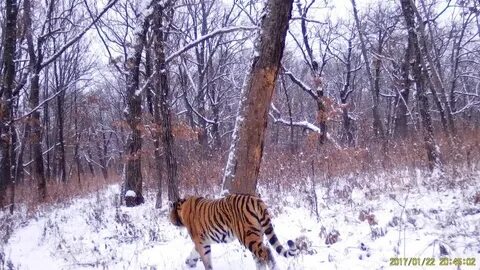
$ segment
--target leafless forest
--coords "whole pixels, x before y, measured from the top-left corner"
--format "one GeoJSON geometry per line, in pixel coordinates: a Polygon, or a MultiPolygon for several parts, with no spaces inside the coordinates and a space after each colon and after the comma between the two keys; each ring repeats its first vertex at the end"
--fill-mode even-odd
{"type": "Polygon", "coordinates": [[[231,191],[254,192],[257,183],[273,191],[296,188],[308,190],[313,185],[329,185],[338,177],[366,178],[379,173],[416,170],[437,175],[439,185],[454,185],[452,178],[461,170],[477,170],[480,150],[480,0],[343,0],[254,1],[250,0],[116,0],[102,1],[80,0],[1,0],[0,31],[0,209],[12,211],[18,202],[35,204],[60,200],[112,183],[120,183],[135,194],[129,205],[142,204],[146,190],[157,193],[157,207],[166,199],[174,200],[183,194],[219,193],[222,187],[231,191]],[[248,128],[235,129],[243,121],[248,128]],[[228,173],[236,169],[235,180],[228,173]]]}

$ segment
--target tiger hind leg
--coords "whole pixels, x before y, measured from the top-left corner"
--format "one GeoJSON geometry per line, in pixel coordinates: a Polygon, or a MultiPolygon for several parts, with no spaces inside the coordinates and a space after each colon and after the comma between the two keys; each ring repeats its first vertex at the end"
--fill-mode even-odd
{"type": "Polygon", "coordinates": [[[276,264],[274,258],[271,251],[268,247],[263,244],[261,237],[255,234],[250,234],[248,238],[244,244],[252,253],[256,262],[257,270],[264,270],[268,266],[269,269],[276,269],[276,264]]]}
{"type": "Polygon", "coordinates": [[[212,270],[211,255],[211,248],[209,244],[198,242],[199,243],[195,243],[195,248],[199,255],[204,265],[205,270],[212,270]]]}
{"type": "Polygon", "coordinates": [[[185,261],[185,265],[186,264],[191,268],[195,268],[198,261],[200,258],[200,256],[195,247],[194,247],[185,261]]]}

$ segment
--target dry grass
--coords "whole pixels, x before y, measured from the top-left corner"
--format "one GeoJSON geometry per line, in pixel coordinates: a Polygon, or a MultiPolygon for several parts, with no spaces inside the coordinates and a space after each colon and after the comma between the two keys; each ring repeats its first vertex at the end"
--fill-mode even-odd
{"type": "MultiPolygon", "coordinates": [[[[361,179],[367,179],[372,176],[390,174],[394,176],[395,172],[408,170],[412,172],[416,170],[426,171],[428,167],[427,160],[421,135],[415,135],[403,140],[391,140],[387,144],[370,139],[364,141],[357,147],[339,149],[330,143],[317,147],[315,136],[311,136],[298,145],[294,152],[288,144],[277,144],[267,141],[260,176],[259,182],[264,188],[274,191],[308,190],[312,184],[312,175],[316,184],[328,186],[338,178],[361,179]]],[[[226,147],[222,149],[205,151],[195,142],[178,140],[177,149],[179,188],[182,195],[204,195],[216,193],[220,190],[222,177],[228,151],[226,147]]],[[[442,160],[449,175],[458,169],[472,171],[480,168],[480,128],[463,128],[452,140],[441,134],[436,138],[442,154],[442,160]]],[[[61,183],[53,181],[47,182],[48,197],[42,204],[52,204],[64,202],[79,196],[83,196],[102,189],[108,185],[120,182],[121,177],[113,172],[109,172],[110,177],[106,180],[99,173],[97,177],[84,176],[80,182],[76,179],[61,183]]],[[[16,185],[15,204],[25,204],[30,211],[35,211],[39,205],[36,186],[29,181],[16,185]]],[[[143,162],[143,176],[144,186],[147,191],[156,191],[158,186],[158,166],[155,162],[152,155],[145,155],[143,162]]],[[[162,171],[163,188],[166,193],[166,177],[164,168],[160,167],[162,171]]],[[[384,181],[401,181],[393,177],[384,181]]]]}
{"type": "MultiPolygon", "coordinates": [[[[316,183],[328,185],[335,179],[344,177],[363,178],[378,174],[384,175],[406,170],[413,171],[417,170],[424,171],[428,170],[427,158],[421,133],[402,140],[390,140],[387,144],[373,139],[363,141],[362,145],[352,148],[343,148],[339,149],[331,143],[317,147],[315,138],[305,140],[303,144],[298,145],[296,150],[292,151],[290,145],[267,143],[260,173],[259,183],[270,190],[287,190],[297,186],[311,186],[309,180],[313,175],[316,183]]],[[[189,194],[206,194],[219,190],[227,155],[226,149],[220,150],[214,154],[203,155],[198,151],[182,152],[179,167],[179,175],[181,190],[189,194]]],[[[462,128],[453,139],[441,134],[436,137],[441,153],[447,177],[451,177],[459,169],[471,171],[478,168],[480,159],[480,128],[462,128]]],[[[396,181],[399,179],[386,179],[386,181],[396,181]]]]}
{"type": "MultiPolygon", "coordinates": [[[[90,176],[83,176],[80,182],[72,180],[65,183],[53,181],[47,181],[47,199],[41,202],[39,199],[36,184],[30,182],[23,182],[16,185],[15,190],[15,205],[21,204],[26,206],[28,213],[35,212],[39,206],[43,206],[66,202],[74,198],[84,196],[103,189],[107,186],[116,183],[120,182],[120,177],[112,172],[109,173],[110,177],[106,179],[99,175],[94,177],[90,176]]],[[[11,196],[11,186],[9,192],[11,196]]],[[[11,202],[11,197],[7,199],[11,202]]]]}

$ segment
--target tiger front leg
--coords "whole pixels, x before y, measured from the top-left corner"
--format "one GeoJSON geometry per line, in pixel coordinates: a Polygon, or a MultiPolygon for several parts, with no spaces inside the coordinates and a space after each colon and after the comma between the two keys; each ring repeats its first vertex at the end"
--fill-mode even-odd
{"type": "Polygon", "coordinates": [[[188,257],[186,258],[185,263],[186,264],[191,268],[197,267],[195,266],[200,258],[200,256],[195,247],[194,246],[188,257]]]}

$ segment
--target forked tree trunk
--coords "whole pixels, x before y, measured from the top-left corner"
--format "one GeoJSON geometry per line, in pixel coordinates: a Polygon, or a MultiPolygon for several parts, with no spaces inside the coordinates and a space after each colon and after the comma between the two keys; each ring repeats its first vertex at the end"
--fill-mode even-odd
{"type": "Polygon", "coordinates": [[[267,115],[276,83],[279,68],[285,44],[285,38],[292,9],[293,0],[268,0],[265,7],[266,14],[262,18],[260,33],[255,48],[255,56],[243,89],[239,112],[236,120],[234,133],[223,181],[223,190],[232,193],[238,193],[255,194],[263,151],[265,131],[267,124],[267,115]]]}
{"type": "Polygon", "coordinates": [[[434,138],[432,122],[429,110],[429,102],[426,94],[425,83],[426,85],[424,74],[422,71],[422,66],[424,66],[420,48],[416,31],[415,18],[414,11],[412,5],[411,0],[401,0],[403,15],[405,19],[408,32],[409,43],[413,45],[413,54],[412,61],[410,61],[416,86],[419,112],[423,128],[423,131],[425,146],[429,163],[429,167],[431,170],[438,169],[442,170],[442,166],[440,158],[440,152],[434,138]]]}

